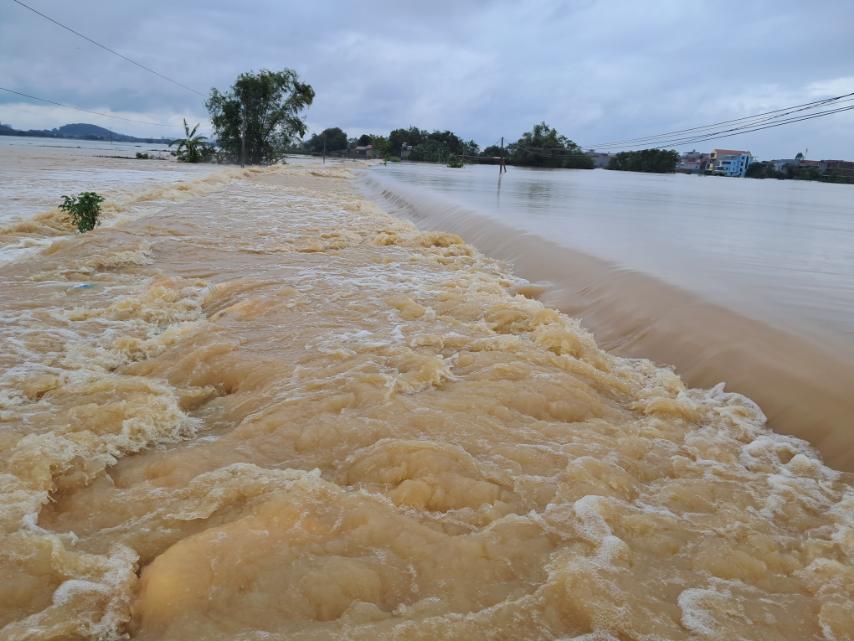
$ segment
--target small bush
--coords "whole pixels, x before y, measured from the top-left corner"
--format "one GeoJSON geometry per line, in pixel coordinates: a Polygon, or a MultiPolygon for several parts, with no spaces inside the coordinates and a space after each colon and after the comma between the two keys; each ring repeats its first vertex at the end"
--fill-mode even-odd
{"type": "Polygon", "coordinates": [[[104,200],[102,196],[94,192],[83,192],[73,197],[63,195],[61,204],[57,207],[62,211],[66,212],[70,220],[77,228],[80,233],[92,230],[100,222],[101,204],[104,200]]]}
{"type": "Polygon", "coordinates": [[[152,159],[152,157],[149,153],[136,152],[136,159],[152,159]]]}
{"type": "Polygon", "coordinates": [[[463,168],[464,164],[462,157],[451,154],[448,159],[447,166],[450,168],[463,168]]]}

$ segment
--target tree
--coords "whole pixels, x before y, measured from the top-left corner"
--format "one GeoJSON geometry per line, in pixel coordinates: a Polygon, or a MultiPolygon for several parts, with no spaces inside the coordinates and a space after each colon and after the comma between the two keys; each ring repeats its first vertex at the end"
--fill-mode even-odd
{"type": "Polygon", "coordinates": [[[504,154],[504,150],[500,146],[496,145],[489,145],[481,152],[481,156],[486,157],[499,157],[504,154]]]}
{"type": "Polygon", "coordinates": [[[185,138],[171,141],[168,146],[178,145],[174,154],[180,162],[196,163],[209,160],[213,154],[213,149],[207,142],[206,137],[201,135],[195,134],[199,126],[198,122],[191,131],[185,118],[183,124],[185,131],[185,138]]]}
{"type": "Polygon", "coordinates": [[[561,134],[544,122],[535,125],[530,132],[526,132],[518,141],[509,145],[510,153],[510,163],[515,165],[541,167],[556,167],[593,169],[593,160],[589,155],[584,153],[578,145],[561,134]]]}
{"type": "Polygon", "coordinates": [[[773,168],[769,162],[754,162],[749,165],[744,176],[751,178],[756,178],[763,179],[769,176],[769,171],[773,171],[773,168]]]}
{"type": "Polygon", "coordinates": [[[236,161],[241,159],[243,138],[245,141],[245,161],[250,164],[272,163],[281,158],[295,136],[304,136],[306,127],[300,115],[312,103],[315,93],[310,85],[300,82],[296,73],[288,68],[278,72],[263,70],[241,74],[228,92],[222,93],[214,87],[206,103],[218,143],[226,159],[236,161]]]}
{"type": "Polygon", "coordinates": [[[639,151],[621,152],[612,157],[609,161],[607,168],[611,170],[630,171],[656,173],[673,173],[680,159],[680,154],[676,150],[653,149],[645,149],[639,151]]]}
{"type": "Polygon", "coordinates": [[[391,131],[389,135],[390,150],[392,154],[400,156],[402,145],[405,144],[414,147],[421,143],[427,136],[427,132],[416,127],[411,127],[408,129],[396,129],[391,131]]]}
{"type": "Polygon", "coordinates": [[[446,162],[451,152],[448,145],[445,141],[434,138],[429,138],[414,146],[410,152],[409,159],[415,161],[440,162],[446,162]]]}
{"type": "Polygon", "coordinates": [[[804,155],[802,152],[798,152],[795,156],[795,160],[796,160],[799,162],[804,159],[804,155]]]}
{"type": "Polygon", "coordinates": [[[391,156],[391,146],[388,138],[380,135],[373,135],[370,137],[374,152],[375,152],[378,157],[386,159],[391,156]]]}
{"type": "Polygon", "coordinates": [[[372,144],[372,136],[367,134],[363,134],[358,138],[357,143],[358,146],[367,146],[372,144]]]}
{"type": "Polygon", "coordinates": [[[348,138],[346,133],[338,127],[324,129],[320,134],[313,134],[307,143],[308,148],[312,151],[319,153],[323,151],[325,141],[325,147],[326,151],[331,152],[345,150],[348,148],[348,138]]]}
{"type": "Polygon", "coordinates": [[[450,156],[476,155],[480,149],[474,141],[465,142],[458,136],[449,130],[429,132],[413,128],[409,130],[397,130],[391,134],[393,135],[398,131],[406,131],[407,143],[413,146],[409,156],[410,160],[433,162],[447,162],[450,156]]]}

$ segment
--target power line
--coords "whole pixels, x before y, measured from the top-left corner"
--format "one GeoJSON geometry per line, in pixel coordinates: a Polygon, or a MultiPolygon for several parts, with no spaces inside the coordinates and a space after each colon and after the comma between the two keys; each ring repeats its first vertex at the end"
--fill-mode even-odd
{"type": "MultiPolygon", "coordinates": [[[[802,115],[768,123],[760,126],[748,125],[743,128],[736,128],[693,138],[679,139],[660,143],[658,146],[666,146],[670,145],[679,146],[700,142],[730,137],[761,130],[772,128],[816,118],[823,117],[837,113],[854,110],[854,104],[825,111],[802,115]]],[[[632,145],[636,147],[641,145],[632,145]]]]}
{"type": "Polygon", "coordinates": [[[750,120],[764,116],[771,116],[769,120],[774,118],[798,111],[802,111],[816,108],[841,99],[854,97],[854,92],[851,93],[792,106],[743,117],[680,130],[665,132],[655,135],[636,138],[625,139],[591,145],[592,147],[603,146],[608,146],[614,144],[622,144],[634,142],[641,142],[666,136],[685,133],[707,129],[717,126],[750,120]]]}
{"type": "MultiPolygon", "coordinates": [[[[798,122],[797,118],[791,120],[784,118],[795,113],[815,110],[835,103],[840,104],[846,104],[854,98],[854,92],[798,105],[786,107],[771,111],[726,121],[638,138],[626,139],[592,145],[588,148],[598,149],[620,147],[635,147],[652,144],[657,145],[681,143],[688,144],[694,136],[705,136],[726,137],[740,133],[742,129],[749,131],[755,130],[750,128],[762,124],[776,122],[798,122]],[[742,123],[738,126],[717,131],[705,131],[720,125],[742,123]],[[678,138],[677,134],[696,132],[693,136],[678,138]]],[[[826,112],[814,112],[821,115],[826,112]]],[[[827,113],[836,113],[836,111],[831,111],[827,113]]]]}
{"type": "Polygon", "coordinates": [[[11,89],[0,87],[0,90],[34,100],[58,106],[63,108],[82,112],[96,115],[107,118],[112,118],[129,122],[164,127],[175,128],[175,126],[169,124],[143,120],[133,119],[111,114],[107,114],[100,112],[85,109],[61,103],[53,100],[42,98],[11,89]]]}
{"type": "MultiPolygon", "coordinates": [[[[646,137],[628,139],[584,147],[604,151],[623,148],[680,146],[739,135],[826,116],[854,109],[854,92],[832,97],[721,122],[714,124],[699,126],[646,137]],[[732,127],[714,130],[715,125],[742,123],[732,127]],[[820,111],[823,107],[834,107],[820,111]],[[690,134],[686,136],[677,135],[683,133],[690,134]]],[[[514,145],[515,148],[536,151],[544,155],[563,156],[579,155],[577,152],[568,151],[563,147],[551,147],[522,144],[514,145]]]]}
{"type": "MultiPolygon", "coordinates": [[[[743,124],[732,128],[654,142],[653,146],[657,148],[668,146],[679,146],[712,140],[720,139],[809,120],[848,111],[854,110],[854,104],[849,104],[851,100],[838,102],[834,108],[810,113],[790,114],[804,110],[798,109],[786,113],[781,113],[774,119],[768,118],[743,124]]],[[[559,147],[550,147],[511,143],[511,150],[516,149],[537,153],[549,157],[575,157],[586,154],[581,151],[572,151],[559,147]]],[[[640,147],[651,143],[645,143],[625,145],[623,147],[640,147]]],[[[828,104],[834,99],[827,99],[821,102],[828,104]]],[[[843,98],[854,94],[848,94],[836,98],[843,98]]],[[[685,131],[692,131],[700,128],[693,128],[685,131]]],[[[738,119],[730,122],[746,119],[738,119]]]]}
{"type": "Polygon", "coordinates": [[[45,19],[108,52],[126,61],[175,85],[200,96],[205,97],[204,94],[145,65],[116,51],[108,46],[104,45],[47,15],[19,0],[12,1],[45,19]]]}

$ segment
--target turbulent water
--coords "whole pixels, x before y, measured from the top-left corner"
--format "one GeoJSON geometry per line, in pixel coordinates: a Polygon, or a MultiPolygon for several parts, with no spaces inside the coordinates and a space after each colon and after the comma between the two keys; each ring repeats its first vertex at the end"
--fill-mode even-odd
{"type": "Polygon", "coordinates": [[[95,190],[107,197],[105,208],[109,214],[137,215],[158,207],[161,195],[172,196],[163,189],[168,186],[182,188],[180,183],[204,177],[217,170],[215,166],[177,163],[169,154],[169,148],[164,145],[0,136],[0,230],[7,232],[0,240],[0,264],[45,246],[52,235],[66,233],[53,210],[62,195],[95,190]],[[147,160],[136,160],[135,153],[144,153],[154,157],[147,160]],[[7,233],[15,230],[21,232],[16,236],[7,233]]]}
{"type": "Polygon", "coordinates": [[[495,166],[472,166],[456,171],[423,162],[374,167],[366,176],[367,189],[394,212],[413,220],[421,228],[455,232],[492,257],[501,258],[539,287],[541,301],[583,321],[600,345],[621,355],[651,358],[674,367],[691,386],[711,387],[724,380],[729,390],[743,393],[759,403],[775,429],[809,440],[831,465],[854,472],[854,223],[854,187],[794,181],[738,180],[681,175],[652,175],[627,172],[514,169],[498,181],[495,166]]]}
{"type": "MultiPolygon", "coordinates": [[[[82,236],[54,236],[48,248],[0,266],[3,341],[0,350],[0,639],[250,640],[271,639],[573,639],[577,641],[645,639],[853,639],[854,633],[854,489],[851,476],[826,467],[806,442],[771,432],[754,402],[721,389],[688,389],[671,370],[604,352],[577,322],[531,298],[535,289],[449,232],[423,232],[360,196],[350,168],[294,165],[253,171],[228,170],[170,190],[176,201],[82,236]]],[[[49,224],[3,231],[2,241],[60,233],[61,223],[48,215],[49,224]]]]}

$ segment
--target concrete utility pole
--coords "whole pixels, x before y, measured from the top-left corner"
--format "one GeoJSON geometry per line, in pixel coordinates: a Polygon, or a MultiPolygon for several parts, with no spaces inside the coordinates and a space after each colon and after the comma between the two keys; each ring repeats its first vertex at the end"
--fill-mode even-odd
{"type": "Polygon", "coordinates": [[[246,146],[245,144],[246,132],[246,128],[245,105],[241,102],[241,123],[240,127],[241,145],[241,168],[245,167],[246,146]]]}
{"type": "Polygon", "coordinates": [[[241,122],[241,168],[245,167],[246,146],[245,143],[245,124],[241,122]]]}

